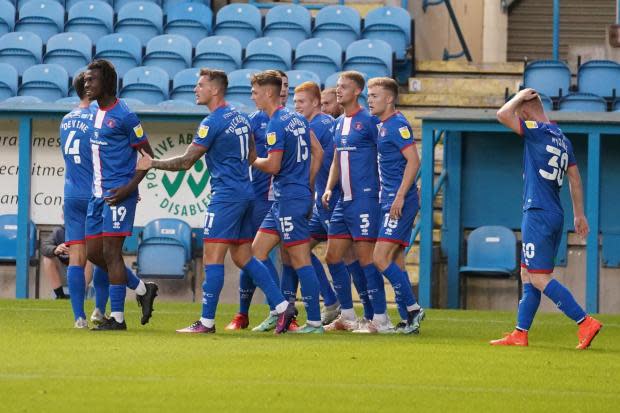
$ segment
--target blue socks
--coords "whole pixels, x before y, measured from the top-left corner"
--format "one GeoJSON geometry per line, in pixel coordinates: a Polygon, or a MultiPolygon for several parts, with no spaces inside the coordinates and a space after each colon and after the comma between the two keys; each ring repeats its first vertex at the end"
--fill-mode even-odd
{"type": "Polygon", "coordinates": [[[541,298],[541,293],[532,283],[525,283],[523,286],[523,294],[518,306],[517,323],[516,328],[522,331],[528,331],[532,324],[535,315],[539,306],[541,298]]]}
{"type": "Polygon", "coordinates": [[[294,303],[296,299],[296,294],[298,286],[299,281],[297,272],[289,265],[284,264],[282,272],[281,287],[282,292],[285,298],[289,302],[294,303]]]}
{"type": "Polygon", "coordinates": [[[394,290],[396,302],[401,301],[403,306],[408,307],[412,306],[416,303],[408,277],[394,261],[382,272],[390,282],[394,290]]]}
{"type": "Polygon", "coordinates": [[[333,281],[333,284],[337,297],[342,309],[353,309],[353,305],[351,289],[351,281],[349,273],[343,262],[340,262],[336,264],[327,264],[333,281]]]}
{"type": "Polygon", "coordinates": [[[312,266],[305,266],[295,270],[301,283],[302,298],[306,309],[307,316],[307,320],[311,322],[316,322],[320,324],[321,320],[319,298],[319,283],[317,279],[316,274],[312,266]]]}
{"type": "Polygon", "coordinates": [[[245,271],[241,270],[240,274],[239,287],[239,296],[240,300],[239,313],[248,314],[254,292],[255,292],[256,287],[252,280],[251,276],[245,271]]]}
{"type": "Polygon", "coordinates": [[[385,314],[387,310],[385,291],[383,278],[374,265],[375,264],[370,264],[362,268],[366,279],[368,290],[368,294],[373,306],[374,312],[376,314],[385,314]]]}
{"type": "Polygon", "coordinates": [[[274,280],[272,275],[266,266],[254,257],[253,256],[242,270],[248,273],[252,277],[253,283],[264,291],[271,309],[273,310],[279,304],[286,300],[274,280]]]}
{"type": "Polygon", "coordinates": [[[122,323],[124,320],[124,308],[126,293],[126,284],[111,284],[109,288],[110,299],[111,307],[111,316],[115,318],[117,322],[122,323]]]}
{"type": "Polygon", "coordinates": [[[265,259],[267,260],[261,261],[260,262],[266,267],[269,272],[269,274],[276,285],[280,285],[280,281],[278,275],[278,273],[273,262],[270,258],[265,259]]]}
{"type": "Polygon", "coordinates": [[[585,312],[582,308],[575,300],[573,296],[568,289],[556,280],[552,279],[547,285],[543,292],[548,298],[552,300],[563,313],[577,323],[581,322],[586,316],[585,312]]]}
{"type": "Polygon", "coordinates": [[[102,314],[105,314],[107,303],[109,296],[109,279],[108,274],[99,267],[94,265],[93,274],[93,284],[95,292],[95,305],[97,309],[99,309],[102,314]]]}
{"type": "Polygon", "coordinates": [[[202,285],[203,290],[202,313],[202,318],[211,319],[215,319],[215,315],[220,293],[223,287],[224,281],[224,265],[220,264],[210,264],[205,266],[205,280],[202,285]]]}
{"type": "Polygon", "coordinates": [[[141,280],[136,275],[129,267],[126,267],[126,277],[127,287],[133,290],[135,290],[138,286],[141,280]]]}
{"type": "Polygon", "coordinates": [[[323,298],[325,306],[330,306],[336,304],[337,300],[336,294],[326,274],[323,266],[319,259],[314,255],[316,254],[311,253],[311,261],[317,278],[319,283],[320,293],[323,298]]]}
{"type": "Polygon", "coordinates": [[[351,276],[354,285],[357,291],[364,310],[364,317],[368,320],[372,320],[374,315],[374,310],[371,302],[368,296],[366,278],[358,260],[346,266],[351,276]]]}
{"type": "Polygon", "coordinates": [[[80,318],[87,319],[84,311],[85,287],[85,281],[84,268],[80,266],[70,265],[67,269],[67,280],[69,289],[71,305],[74,315],[74,319],[76,320],[80,318]]]}

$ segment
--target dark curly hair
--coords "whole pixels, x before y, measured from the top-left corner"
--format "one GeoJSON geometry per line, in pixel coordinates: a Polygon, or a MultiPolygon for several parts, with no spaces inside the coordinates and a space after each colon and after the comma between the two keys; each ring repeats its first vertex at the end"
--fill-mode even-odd
{"type": "Polygon", "coordinates": [[[88,66],[87,69],[90,70],[100,70],[102,75],[102,81],[104,93],[110,96],[116,96],[117,88],[117,74],[114,65],[110,61],[103,59],[93,60],[88,66]]]}

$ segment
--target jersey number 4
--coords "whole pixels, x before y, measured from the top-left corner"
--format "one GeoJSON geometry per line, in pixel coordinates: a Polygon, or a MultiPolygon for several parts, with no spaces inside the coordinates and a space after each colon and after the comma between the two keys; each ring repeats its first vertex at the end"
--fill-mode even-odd
{"type": "Polygon", "coordinates": [[[79,153],[80,143],[80,139],[74,139],[76,133],[75,129],[69,133],[69,134],[65,143],[64,147],[64,151],[65,155],[73,155],[73,159],[75,164],[81,164],[81,159],[79,153]]]}
{"type": "Polygon", "coordinates": [[[540,175],[544,178],[550,180],[557,180],[558,185],[561,187],[563,183],[563,178],[568,166],[568,152],[563,152],[558,148],[547,144],[546,148],[547,152],[551,153],[552,155],[547,164],[552,167],[552,171],[550,172],[540,169],[539,170],[540,175]]]}

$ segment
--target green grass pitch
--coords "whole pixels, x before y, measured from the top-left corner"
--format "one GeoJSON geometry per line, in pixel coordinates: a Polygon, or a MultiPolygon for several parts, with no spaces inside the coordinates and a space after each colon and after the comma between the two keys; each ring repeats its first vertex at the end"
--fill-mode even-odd
{"type": "MultiPolygon", "coordinates": [[[[595,411],[618,411],[620,400],[620,316],[599,316],[605,326],[588,351],[576,351],[576,326],[560,314],[539,314],[530,332],[530,348],[494,348],[486,343],[513,328],[514,313],[430,310],[418,336],[373,336],[338,333],[306,336],[262,334],[247,331],[228,333],[223,328],[237,307],[229,305],[219,306],[216,335],[184,336],[173,332],[197,319],[200,304],[156,302],[154,317],[147,326],[139,326],[139,311],[135,303],[127,302],[128,332],[95,332],[72,329],[69,302],[2,300],[0,304],[0,412],[177,412],[262,411],[379,412],[544,411],[548,412],[595,411]]],[[[251,311],[251,325],[257,324],[266,313],[266,306],[256,306],[251,311]]],[[[92,308],[92,302],[87,303],[87,314],[92,308]]]]}

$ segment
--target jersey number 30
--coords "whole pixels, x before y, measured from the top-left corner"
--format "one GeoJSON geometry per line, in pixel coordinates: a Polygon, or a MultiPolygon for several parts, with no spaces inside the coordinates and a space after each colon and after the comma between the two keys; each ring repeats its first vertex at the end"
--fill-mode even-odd
{"type": "Polygon", "coordinates": [[[547,164],[553,168],[551,172],[546,171],[542,169],[539,169],[539,172],[542,177],[549,180],[557,180],[558,185],[561,187],[563,183],[563,178],[568,166],[568,152],[563,152],[558,148],[547,144],[546,148],[547,152],[551,153],[552,155],[547,164]],[[558,160],[560,161],[558,165],[558,160]]]}

